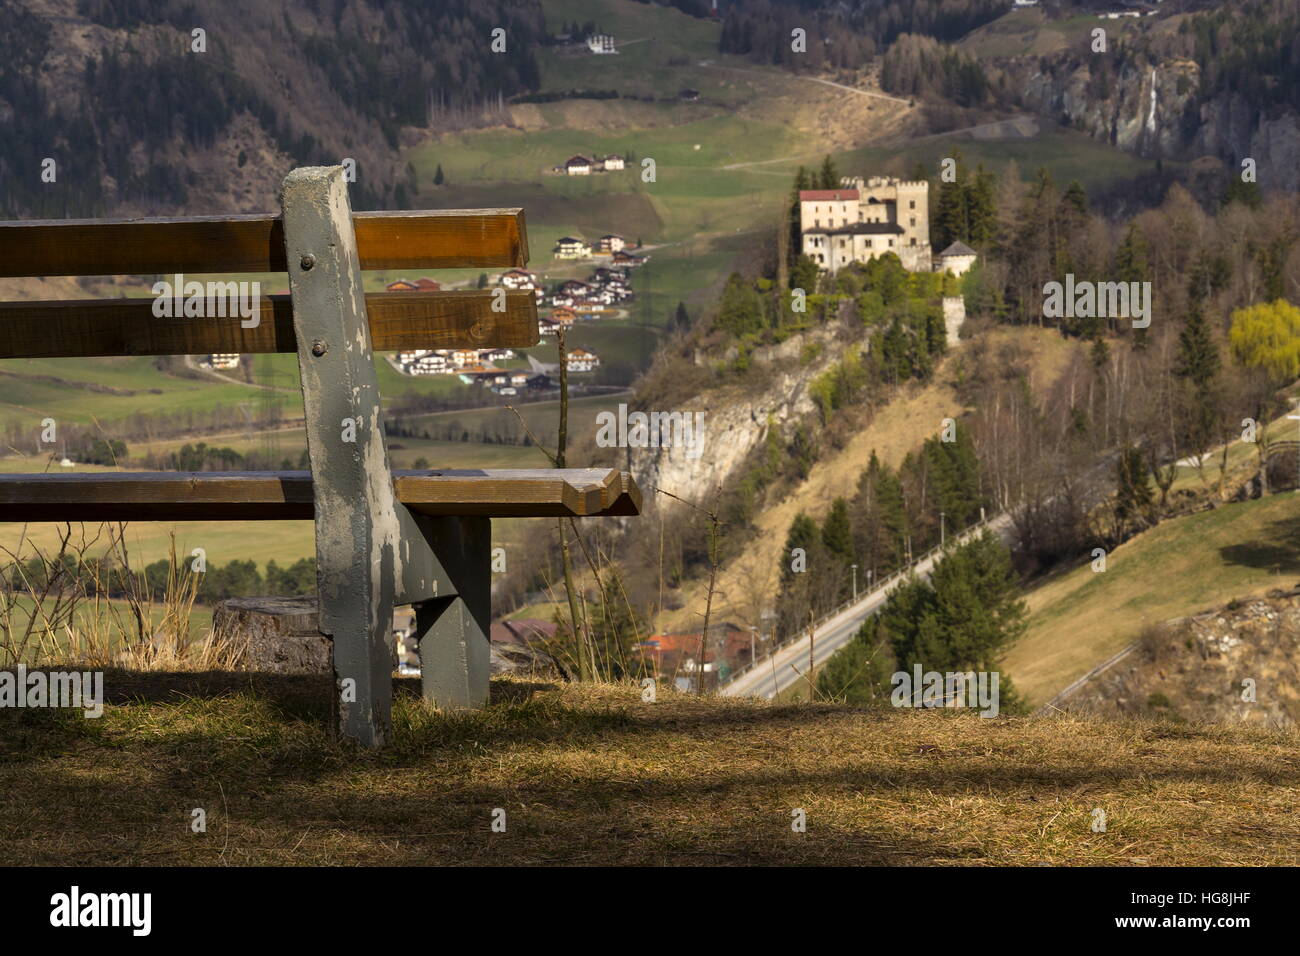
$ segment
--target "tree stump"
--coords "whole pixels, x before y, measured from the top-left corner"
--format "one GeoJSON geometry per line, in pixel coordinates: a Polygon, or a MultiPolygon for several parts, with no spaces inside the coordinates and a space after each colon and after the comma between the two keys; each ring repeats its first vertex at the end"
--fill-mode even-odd
{"type": "Polygon", "coordinates": [[[213,632],[244,646],[244,663],[249,670],[277,673],[332,673],[332,641],[319,632],[319,603],[315,595],[296,597],[252,597],[227,599],[216,606],[213,615],[213,632]]]}

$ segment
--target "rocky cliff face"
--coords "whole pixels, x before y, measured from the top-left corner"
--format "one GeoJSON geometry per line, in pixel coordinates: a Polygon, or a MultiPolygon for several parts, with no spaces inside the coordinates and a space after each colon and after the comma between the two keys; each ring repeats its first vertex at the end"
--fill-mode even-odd
{"type": "Polygon", "coordinates": [[[769,423],[782,427],[813,417],[816,407],[808,389],[812,381],[840,359],[842,350],[829,333],[819,330],[791,339],[771,349],[759,350],[753,361],[770,366],[773,374],[769,384],[760,391],[729,387],[710,390],[678,409],[657,411],[703,412],[703,441],[699,455],[693,458],[684,448],[631,449],[631,470],[648,499],[657,487],[694,503],[707,502],[715,489],[726,482],[754,448],[767,438],[769,423]],[[800,356],[805,345],[816,340],[823,346],[817,359],[801,366],[800,356]]]}
{"type": "Polygon", "coordinates": [[[1088,61],[1071,60],[1049,63],[1025,61],[1011,71],[1022,84],[1025,105],[1050,118],[1064,122],[1120,148],[1145,157],[1187,160],[1210,154],[1237,169],[1246,157],[1256,160],[1260,184],[1266,187],[1287,190],[1300,189],[1300,118],[1291,110],[1268,115],[1239,94],[1224,94],[1199,103],[1200,70],[1197,63],[1179,58],[1157,63],[1137,57],[1122,67],[1111,82],[1095,84],[1088,61]]]}
{"type": "Polygon", "coordinates": [[[1271,591],[1267,597],[1245,601],[1150,630],[1129,655],[1092,679],[1060,706],[1068,710],[1117,715],[1169,716],[1175,719],[1257,723],[1267,726],[1295,726],[1300,716],[1300,589],[1271,591]]]}

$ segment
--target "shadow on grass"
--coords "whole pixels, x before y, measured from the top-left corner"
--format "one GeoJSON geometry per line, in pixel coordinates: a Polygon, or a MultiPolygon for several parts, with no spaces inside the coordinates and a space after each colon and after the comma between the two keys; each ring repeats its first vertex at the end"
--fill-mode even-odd
{"type": "MultiPolygon", "coordinates": [[[[1220,548],[1220,554],[1224,561],[1232,564],[1281,573],[1300,573],[1300,513],[1295,516],[1273,521],[1268,525],[1262,540],[1230,545],[1220,548]]],[[[1297,496],[1297,510],[1300,510],[1300,496],[1297,496]]]]}

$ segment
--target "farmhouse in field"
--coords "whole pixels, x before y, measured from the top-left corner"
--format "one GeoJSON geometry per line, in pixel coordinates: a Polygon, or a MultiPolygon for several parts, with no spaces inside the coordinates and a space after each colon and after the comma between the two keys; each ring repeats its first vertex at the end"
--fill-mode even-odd
{"type": "Polygon", "coordinates": [[[568,159],[564,165],[565,172],[570,176],[577,175],[589,175],[592,171],[592,162],[588,158],[581,156],[575,156],[568,159]]]}
{"type": "Polygon", "coordinates": [[[576,348],[568,352],[567,361],[567,366],[570,371],[579,372],[587,372],[592,371],[599,366],[600,360],[596,353],[582,348],[576,348]]]}
{"type": "Polygon", "coordinates": [[[235,369],[239,367],[240,363],[240,354],[236,353],[215,353],[209,355],[206,360],[202,361],[200,365],[207,368],[226,370],[235,369]]]}
{"type": "Polygon", "coordinates": [[[588,37],[587,44],[591,53],[596,55],[615,54],[618,52],[615,46],[614,38],[611,35],[599,34],[588,37]]]}
{"type": "Polygon", "coordinates": [[[625,240],[620,236],[611,234],[603,236],[598,240],[596,248],[597,253],[603,255],[611,255],[622,250],[625,246],[625,240]]]}
{"type": "Polygon", "coordinates": [[[578,259],[590,257],[592,253],[591,247],[583,240],[579,238],[566,236],[559,239],[554,251],[556,258],[565,259],[578,259]]]}
{"type": "Polygon", "coordinates": [[[885,177],[845,178],[840,188],[828,190],[803,190],[799,193],[801,250],[825,271],[834,273],[849,263],[863,263],[892,252],[896,254],[908,270],[918,272],[932,271],[931,250],[928,225],[928,181],[906,181],[885,177]]]}

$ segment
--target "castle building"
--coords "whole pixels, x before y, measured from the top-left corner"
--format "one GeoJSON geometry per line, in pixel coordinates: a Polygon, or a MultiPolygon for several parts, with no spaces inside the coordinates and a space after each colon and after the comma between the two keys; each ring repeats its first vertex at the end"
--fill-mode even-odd
{"type": "Polygon", "coordinates": [[[841,188],[830,190],[805,190],[800,192],[800,225],[803,253],[813,259],[822,269],[832,273],[853,262],[866,262],[890,252],[896,253],[909,271],[931,271],[933,267],[928,224],[928,181],[905,181],[884,177],[841,179],[841,188]]]}

